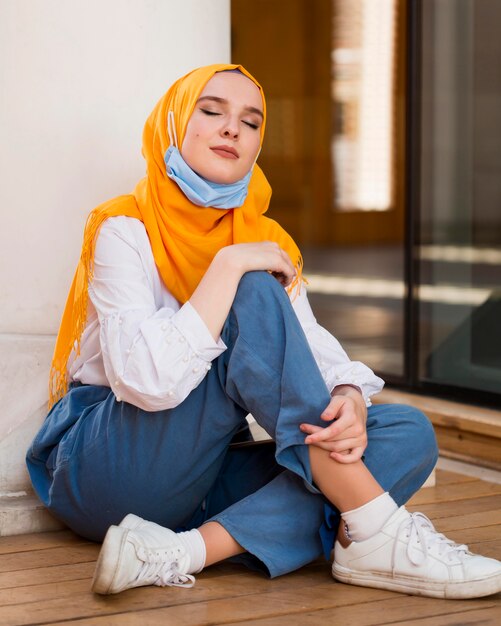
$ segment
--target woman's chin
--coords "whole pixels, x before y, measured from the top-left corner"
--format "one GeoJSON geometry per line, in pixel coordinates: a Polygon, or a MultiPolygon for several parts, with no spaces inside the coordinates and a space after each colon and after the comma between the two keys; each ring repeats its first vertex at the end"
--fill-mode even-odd
{"type": "Polygon", "coordinates": [[[214,172],[207,172],[204,174],[197,172],[201,176],[207,180],[213,183],[218,184],[223,184],[227,185],[232,184],[244,177],[232,175],[228,173],[214,172]]]}

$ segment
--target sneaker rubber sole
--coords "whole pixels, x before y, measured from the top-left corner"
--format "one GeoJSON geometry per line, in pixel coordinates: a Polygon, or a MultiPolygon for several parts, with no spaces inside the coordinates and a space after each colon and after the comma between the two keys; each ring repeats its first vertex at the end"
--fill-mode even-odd
{"type": "Polygon", "coordinates": [[[127,537],[128,531],[128,527],[122,528],[115,526],[111,526],[108,530],[102,545],[100,553],[96,565],[94,576],[92,581],[91,590],[95,593],[106,595],[112,593],[112,588],[115,576],[119,568],[123,552],[123,547],[127,537]]]}
{"type": "Polygon", "coordinates": [[[415,578],[402,576],[395,576],[378,572],[361,572],[345,568],[334,561],[332,568],[332,574],[335,579],[344,583],[360,586],[378,588],[407,594],[450,599],[464,599],[481,597],[493,594],[501,591],[501,575],[496,574],[480,579],[471,580],[466,582],[460,581],[435,582],[428,580],[419,580],[415,578]]]}

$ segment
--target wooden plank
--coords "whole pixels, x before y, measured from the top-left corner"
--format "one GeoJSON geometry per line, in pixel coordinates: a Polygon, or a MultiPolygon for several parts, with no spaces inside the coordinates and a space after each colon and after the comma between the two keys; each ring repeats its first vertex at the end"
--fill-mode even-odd
{"type": "Polygon", "coordinates": [[[474,543],[479,544],[489,541],[497,540],[501,538],[501,526],[497,525],[491,525],[493,526],[488,526],[476,528],[455,530],[453,536],[455,542],[460,543],[465,543],[469,545],[474,543]]]}
{"type": "Polygon", "coordinates": [[[434,424],[435,433],[437,438],[439,448],[441,452],[451,451],[456,457],[474,462],[483,463],[490,468],[501,470],[501,443],[499,438],[486,435],[461,430],[452,426],[446,426],[434,424]]]}
{"type": "MultiPolygon", "coordinates": [[[[95,567],[95,560],[92,561],[67,565],[52,565],[49,560],[49,566],[37,568],[0,573],[0,589],[6,589],[18,587],[23,587],[25,588],[39,584],[48,583],[58,583],[65,580],[69,581],[87,578],[89,582],[89,586],[95,567]]],[[[27,591],[28,596],[30,591],[27,591]]]]}
{"type": "MultiPolygon", "coordinates": [[[[97,617],[84,621],[88,626],[136,626],[139,622],[143,626],[155,626],[159,624],[182,626],[205,626],[211,624],[258,624],[262,626],[288,626],[292,624],[317,626],[321,624],[341,624],[345,626],[384,625],[408,618],[409,614],[417,618],[436,616],[438,624],[441,616],[456,613],[459,617],[466,611],[475,609],[496,608],[496,601],[482,600],[456,601],[452,603],[436,599],[413,597],[377,590],[333,583],[329,585],[320,585],[306,589],[300,593],[287,591],[248,595],[242,598],[231,598],[156,609],[97,617]],[[378,597],[379,592],[388,594],[386,598],[378,597]]],[[[62,622],[77,625],[78,621],[62,622]]]]}
{"type": "Polygon", "coordinates": [[[435,430],[441,453],[452,458],[469,462],[475,462],[494,469],[501,470],[501,411],[484,408],[440,399],[386,388],[374,398],[374,403],[400,403],[409,404],[420,409],[430,418],[435,430]]]}
{"type": "MultiPolygon", "coordinates": [[[[49,560],[47,566],[35,568],[4,572],[0,574],[0,589],[7,589],[15,587],[29,587],[45,583],[58,583],[62,581],[69,580],[88,579],[90,589],[90,584],[95,568],[95,558],[90,561],[72,564],[54,565],[49,560]]],[[[238,575],[242,572],[243,566],[227,562],[223,562],[204,571],[204,578],[210,579],[225,575],[232,573],[238,575]]]]}
{"type": "MultiPolygon", "coordinates": [[[[281,597],[280,601],[304,604],[302,596],[309,588],[314,594],[319,589],[324,588],[323,594],[328,602],[332,602],[332,594],[335,586],[328,564],[325,571],[309,577],[304,570],[273,580],[245,571],[239,577],[232,576],[222,577],[212,581],[205,581],[203,575],[199,575],[196,586],[192,589],[148,587],[134,589],[112,596],[99,596],[89,593],[80,595],[77,602],[68,602],[68,596],[7,606],[0,609],[0,626],[24,626],[28,624],[44,624],[48,622],[85,618],[91,624],[91,618],[101,617],[104,624],[117,623],[128,623],[125,616],[130,612],[155,608],[172,610],[174,623],[185,614],[190,614],[192,606],[203,605],[212,606],[214,602],[230,602],[234,607],[246,606],[247,616],[252,614],[251,606],[258,604],[266,607],[265,616],[281,597]],[[118,615],[117,621],[113,622],[113,615],[118,615]]],[[[370,597],[379,599],[391,596],[391,592],[373,589],[363,590],[350,586],[349,591],[343,590],[341,603],[353,602],[355,598],[370,597]]]]}
{"type": "Polygon", "coordinates": [[[450,471],[441,469],[435,469],[436,475],[436,481],[437,485],[453,484],[469,482],[474,481],[479,479],[475,477],[450,471]]]}
{"type": "MultiPolygon", "coordinates": [[[[357,587],[336,585],[331,579],[328,583],[319,583],[312,586],[293,588],[286,586],[279,590],[276,585],[281,579],[277,579],[273,582],[274,591],[255,593],[251,588],[247,594],[234,597],[231,593],[224,597],[215,597],[202,601],[195,601],[160,607],[153,609],[143,606],[130,607],[131,610],[85,618],[85,624],[114,625],[124,626],[141,624],[141,626],[162,624],[180,626],[214,624],[221,624],[231,621],[245,619],[251,617],[286,614],[305,610],[307,605],[312,607],[341,606],[352,605],[365,599],[367,602],[392,596],[391,592],[373,589],[362,589],[357,587]]],[[[62,623],[81,624],[81,621],[67,621],[62,623]]],[[[190,590],[181,590],[190,596],[190,590]]],[[[17,622],[8,626],[20,626],[17,622]]],[[[174,590],[168,589],[167,594],[174,590]]]]}
{"type": "Polygon", "coordinates": [[[501,438],[501,411],[462,403],[449,401],[427,396],[398,391],[394,389],[386,388],[372,400],[376,403],[399,403],[408,404],[420,409],[430,418],[434,425],[441,425],[467,431],[486,435],[490,437],[501,438]]]}
{"type": "Polygon", "coordinates": [[[67,580],[27,586],[18,586],[0,590],[0,607],[6,607],[10,605],[29,604],[50,598],[74,597],[80,597],[84,594],[88,594],[90,589],[91,580],[90,576],[81,579],[73,580],[67,580]]]}
{"type": "Polygon", "coordinates": [[[465,529],[476,528],[486,526],[493,526],[501,525],[501,508],[486,512],[476,512],[463,515],[455,515],[448,518],[444,518],[440,519],[440,527],[441,531],[446,533],[453,530],[460,529],[465,529]]]}
{"type": "Polygon", "coordinates": [[[73,545],[93,543],[80,537],[68,529],[60,531],[55,531],[12,536],[0,537],[0,555],[10,553],[28,551],[73,545]]]}
{"type": "Polygon", "coordinates": [[[501,463],[492,461],[482,457],[474,457],[469,454],[461,454],[451,450],[442,448],[440,451],[442,458],[470,465],[474,465],[497,473],[498,475],[501,474],[501,463]]]}
{"type": "Polygon", "coordinates": [[[204,573],[198,576],[196,586],[192,589],[147,587],[132,589],[117,595],[103,596],[92,594],[90,590],[90,580],[86,592],[81,593],[70,603],[63,583],[59,586],[58,597],[44,597],[34,602],[23,602],[7,606],[0,610],[0,624],[12,626],[19,624],[44,623],[56,620],[70,619],[102,615],[107,616],[133,610],[182,605],[231,597],[238,601],[242,596],[267,594],[272,591],[288,591],[297,595],[299,590],[327,582],[330,587],[333,583],[328,563],[306,567],[292,574],[272,580],[243,568],[236,577],[232,571],[229,575],[214,578],[206,577],[204,573]]]}
{"type": "MultiPolygon", "coordinates": [[[[440,626],[499,626],[501,619],[501,599],[495,607],[483,608],[463,611],[460,616],[456,612],[444,614],[440,616],[440,626]]],[[[437,619],[435,616],[417,620],[412,619],[399,622],[399,626],[437,626],[437,619]]]]}
{"type": "MultiPolygon", "coordinates": [[[[29,597],[29,602],[36,602],[68,596],[76,592],[98,598],[100,596],[92,596],[90,590],[94,567],[91,567],[83,576],[69,580],[62,578],[56,581],[49,582],[45,581],[23,586],[19,585],[4,589],[0,589],[0,606],[11,604],[23,604],[29,597]]],[[[236,575],[243,584],[253,584],[257,576],[241,565],[235,568],[229,563],[224,563],[219,568],[213,567],[203,572],[203,582],[206,587],[217,587],[219,578],[228,580],[236,575]]],[[[319,561],[298,572],[296,578],[300,579],[296,584],[311,585],[313,580],[319,579],[323,582],[330,579],[330,564],[325,561],[319,561]]],[[[200,587],[197,583],[196,590],[192,595],[197,596],[200,587]]],[[[269,583],[267,578],[259,576],[259,579],[269,583]]]]}
{"type": "Polygon", "coordinates": [[[88,543],[89,544],[66,546],[67,547],[52,548],[30,552],[11,553],[0,556],[0,572],[11,572],[19,570],[29,570],[45,566],[48,563],[55,566],[90,561],[96,561],[101,545],[88,543]]]}
{"type": "MultiPolygon", "coordinates": [[[[462,626],[468,624],[474,624],[478,626],[488,624],[499,625],[499,604],[494,600],[486,601],[482,600],[474,601],[446,601],[437,599],[421,598],[403,596],[389,600],[362,604],[351,607],[345,607],[286,615],[272,618],[246,620],[237,622],[220,622],[230,626],[242,625],[249,626],[316,626],[320,624],[341,624],[345,626],[386,626],[390,624],[421,626],[425,624],[432,626],[451,624],[462,626]],[[486,618],[490,621],[474,621],[480,617],[486,618]],[[413,616],[409,621],[409,613],[413,616]]],[[[149,626],[150,622],[141,622],[145,626],[149,626]]]]}
{"type": "Polygon", "coordinates": [[[442,503],[436,503],[413,505],[409,505],[409,510],[414,511],[418,510],[422,512],[432,519],[431,520],[451,517],[457,515],[463,515],[471,513],[498,511],[501,507],[501,495],[493,495],[450,502],[446,506],[442,503]]]}
{"type": "Polygon", "coordinates": [[[469,546],[470,550],[481,555],[499,560],[501,560],[501,539],[496,540],[480,542],[471,542],[469,546]]]}
{"type": "Polygon", "coordinates": [[[492,483],[478,480],[465,483],[438,485],[434,487],[419,490],[409,501],[409,505],[414,505],[436,503],[441,503],[444,505],[454,501],[462,500],[490,495],[497,495],[501,494],[501,484],[492,483]]]}

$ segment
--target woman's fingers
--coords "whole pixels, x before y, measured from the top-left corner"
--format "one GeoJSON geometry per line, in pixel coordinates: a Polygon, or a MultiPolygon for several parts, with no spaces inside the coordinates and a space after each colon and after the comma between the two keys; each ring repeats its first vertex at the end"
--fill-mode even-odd
{"type": "Polygon", "coordinates": [[[277,263],[275,263],[271,270],[271,274],[285,287],[286,287],[291,283],[294,278],[295,274],[295,269],[292,264],[288,255],[285,251],[279,248],[278,253],[277,263]]]}
{"type": "Polygon", "coordinates": [[[275,272],[280,273],[290,279],[295,275],[295,268],[287,252],[283,249],[275,242],[263,242],[260,244],[271,256],[271,262],[274,264],[269,269],[275,272]]]}
{"type": "Polygon", "coordinates": [[[239,265],[244,273],[249,271],[264,270],[269,272],[286,287],[292,281],[295,275],[295,269],[289,256],[276,242],[266,241],[259,242],[236,244],[228,247],[232,254],[236,255],[239,260],[239,265]]]}
{"type": "Polygon", "coordinates": [[[345,437],[346,428],[332,428],[332,425],[328,427],[324,427],[308,424],[302,424],[300,428],[304,432],[308,434],[305,443],[310,444],[318,443],[324,441],[329,441],[337,439],[342,435],[345,437]]]}
{"type": "Polygon", "coordinates": [[[353,448],[350,453],[345,454],[336,452],[332,452],[330,455],[331,458],[340,463],[348,464],[353,463],[358,461],[362,458],[365,448],[361,447],[353,448]]]}
{"type": "Polygon", "coordinates": [[[322,427],[310,424],[300,424],[300,429],[301,431],[306,433],[311,434],[324,430],[322,427]]]}
{"type": "Polygon", "coordinates": [[[358,436],[363,434],[363,428],[358,428],[353,417],[347,414],[337,419],[335,422],[324,428],[315,426],[315,430],[312,430],[310,424],[301,425],[309,428],[300,429],[309,434],[305,442],[308,443],[315,443],[323,441],[329,441],[352,436],[358,436]]]}
{"type": "Polygon", "coordinates": [[[345,439],[341,441],[334,441],[320,442],[316,444],[310,444],[330,452],[343,453],[351,452],[353,449],[362,448],[366,449],[362,441],[357,438],[351,438],[349,439],[345,439]]]}
{"type": "Polygon", "coordinates": [[[307,433],[305,440],[305,445],[314,445],[329,452],[345,454],[355,449],[359,449],[364,450],[367,445],[367,436],[366,431],[354,427],[346,430],[336,436],[332,436],[328,431],[330,427],[324,428],[310,424],[302,424],[300,428],[302,432],[307,433]]]}
{"type": "Polygon", "coordinates": [[[321,419],[325,421],[331,421],[338,418],[343,411],[345,407],[346,403],[344,398],[339,396],[335,396],[331,398],[328,406],[324,410],[321,415],[321,419]]]}
{"type": "Polygon", "coordinates": [[[280,248],[280,252],[285,265],[288,269],[288,274],[291,278],[295,275],[296,271],[294,266],[287,252],[284,250],[280,248]]]}
{"type": "Polygon", "coordinates": [[[338,434],[337,438],[333,438],[332,433],[328,432],[331,427],[321,427],[314,425],[305,423],[300,425],[300,430],[307,434],[305,441],[305,445],[313,445],[330,452],[331,458],[345,463],[354,462],[360,459],[367,445],[367,436],[365,431],[359,433],[356,428],[343,431],[342,436],[338,434]]]}
{"type": "Polygon", "coordinates": [[[285,287],[286,287],[292,282],[293,278],[293,276],[291,276],[282,272],[271,271],[270,273],[285,287]]]}

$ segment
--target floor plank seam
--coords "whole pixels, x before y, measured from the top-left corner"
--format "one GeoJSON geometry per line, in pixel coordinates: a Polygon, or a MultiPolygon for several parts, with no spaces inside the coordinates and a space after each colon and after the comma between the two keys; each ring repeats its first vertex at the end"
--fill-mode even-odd
{"type": "MultiPolygon", "coordinates": [[[[225,624],[228,626],[232,626],[233,624],[258,623],[275,617],[284,618],[288,616],[303,615],[318,615],[319,623],[323,622],[328,623],[326,619],[322,619],[321,613],[335,609],[348,608],[351,604],[345,604],[340,606],[325,607],[314,610],[309,609],[289,612],[249,619],[245,618],[241,620],[237,619],[230,622],[218,622],[218,624],[225,624]]],[[[500,605],[490,604],[485,606],[466,609],[462,605],[455,610],[451,610],[452,606],[450,600],[435,598],[437,603],[444,602],[447,606],[447,611],[438,613],[430,612],[428,615],[404,621],[422,621],[432,618],[436,619],[447,615],[456,614],[473,613],[476,611],[495,608],[500,605]]],[[[391,603],[399,601],[404,594],[398,594],[398,597],[381,599],[364,602],[353,602],[353,605],[359,606],[363,604],[391,603]]],[[[386,617],[383,621],[379,622],[375,621],[370,623],[370,626],[388,626],[391,624],[402,624],[402,618],[389,619],[386,617]]],[[[407,595],[408,599],[415,597],[407,595]]]]}

